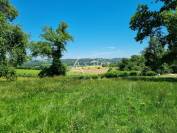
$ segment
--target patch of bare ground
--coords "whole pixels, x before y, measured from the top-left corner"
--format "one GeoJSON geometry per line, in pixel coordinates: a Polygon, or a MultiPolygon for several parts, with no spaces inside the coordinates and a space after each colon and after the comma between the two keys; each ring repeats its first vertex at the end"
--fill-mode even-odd
{"type": "Polygon", "coordinates": [[[86,73],[91,74],[102,74],[107,72],[108,70],[108,68],[104,67],[96,66],[92,67],[90,66],[88,67],[81,67],[73,68],[72,67],[71,72],[78,73],[85,73],[88,74],[86,73]]]}

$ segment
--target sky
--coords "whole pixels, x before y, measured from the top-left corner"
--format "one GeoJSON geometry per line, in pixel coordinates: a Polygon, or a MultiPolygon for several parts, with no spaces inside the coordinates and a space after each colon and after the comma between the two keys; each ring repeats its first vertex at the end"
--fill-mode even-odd
{"type": "Polygon", "coordinates": [[[145,3],[152,0],[10,0],[17,9],[19,13],[19,15],[15,21],[15,23],[19,24],[23,29],[26,32],[30,35],[30,41],[37,41],[41,39],[40,35],[42,32],[42,28],[46,26],[50,26],[56,28],[61,21],[67,22],[70,26],[68,30],[74,37],[74,41],[69,43],[67,46],[67,50],[64,54],[63,58],[116,58],[129,57],[135,54],[139,54],[147,45],[146,43],[142,44],[135,42],[134,38],[136,34],[136,32],[130,30],[129,27],[130,17],[134,14],[139,3],[145,3]]]}

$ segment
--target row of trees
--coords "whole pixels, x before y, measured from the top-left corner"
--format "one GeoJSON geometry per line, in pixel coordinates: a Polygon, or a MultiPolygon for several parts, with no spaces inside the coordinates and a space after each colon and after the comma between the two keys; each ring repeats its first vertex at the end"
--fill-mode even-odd
{"type": "Polygon", "coordinates": [[[175,62],[171,63],[168,63],[166,60],[166,56],[169,53],[167,48],[164,48],[157,37],[151,37],[149,42],[149,46],[143,50],[141,55],[134,55],[129,59],[122,59],[118,64],[118,68],[123,71],[138,71],[142,72],[143,75],[147,75],[145,74],[149,72],[156,74],[173,73],[177,73],[177,65],[175,62]]]}
{"type": "Polygon", "coordinates": [[[44,69],[40,74],[41,77],[48,76],[60,75],[64,75],[65,73],[65,68],[61,62],[60,59],[62,56],[62,52],[66,50],[65,47],[68,41],[72,41],[73,39],[71,35],[67,32],[68,25],[67,24],[63,22],[59,25],[57,29],[55,30],[50,27],[46,27],[43,32],[42,37],[44,41],[36,42],[29,42],[29,39],[27,34],[23,32],[23,31],[19,26],[12,23],[14,19],[18,16],[18,12],[17,11],[9,1],[10,0],[0,0],[0,77],[5,77],[9,79],[13,79],[16,77],[14,68],[23,63],[28,59],[27,53],[27,49],[30,49],[32,53],[32,56],[37,56],[39,55],[46,56],[52,59],[52,65],[48,68],[44,69]]]}

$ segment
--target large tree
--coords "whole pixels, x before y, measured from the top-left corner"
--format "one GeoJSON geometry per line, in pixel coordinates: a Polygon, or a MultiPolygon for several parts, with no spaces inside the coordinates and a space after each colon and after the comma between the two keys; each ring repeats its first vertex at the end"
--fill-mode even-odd
{"type": "Polygon", "coordinates": [[[147,6],[149,5],[139,5],[135,14],[132,16],[130,24],[130,28],[135,31],[137,31],[137,33],[136,38],[135,36],[136,41],[140,41],[140,42],[147,38],[152,37],[150,36],[155,36],[159,38],[159,40],[163,46],[168,46],[168,61],[173,61],[177,59],[177,0],[154,0],[155,3],[161,2],[161,6],[162,5],[158,10],[149,10],[151,9],[147,6]]]}
{"type": "Polygon", "coordinates": [[[66,49],[66,43],[73,40],[73,37],[67,32],[68,26],[65,22],[61,22],[56,30],[55,30],[50,27],[48,27],[44,28],[43,34],[41,35],[43,39],[43,41],[37,42],[32,42],[31,48],[33,57],[34,56],[38,56],[43,55],[41,56],[46,56],[52,59],[52,65],[48,68],[44,69],[39,75],[41,77],[52,76],[61,75],[65,75],[66,70],[61,61],[61,58],[63,53],[66,49]]]}
{"type": "Polygon", "coordinates": [[[15,25],[11,23],[18,15],[18,13],[16,9],[10,4],[9,0],[0,0],[0,77],[4,76],[7,77],[11,76],[15,74],[15,72],[8,68],[13,67],[19,65],[20,65],[25,61],[26,53],[26,48],[28,40],[28,38],[27,36],[21,29],[18,25],[15,25]]]}

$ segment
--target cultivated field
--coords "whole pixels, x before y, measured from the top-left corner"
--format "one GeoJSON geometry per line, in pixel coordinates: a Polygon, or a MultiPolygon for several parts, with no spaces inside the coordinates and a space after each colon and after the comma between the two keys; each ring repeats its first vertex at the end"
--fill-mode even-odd
{"type": "Polygon", "coordinates": [[[66,77],[57,77],[55,78],[47,78],[43,79],[35,78],[20,78],[16,81],[11,82],[7,81],[0,81],[0,132],[35,132],[33,133],[42,132],[70,132],[83,133],[87,132],[94,133],[131,133],[177,133],[177,82],[164,82],[142,81],[136,81],[116,79],[102,79],[82,80],[66,77]]]}
{"type": "Polygon", "coordinates": [[[72,74],[70,75],[75,74],[103,74],[107,72],[109,68],[105,67],[97,66],[90,66],[86,67],[81,67],[71,68],[71,71],[70,69],[69,74],[72,74]]]}

